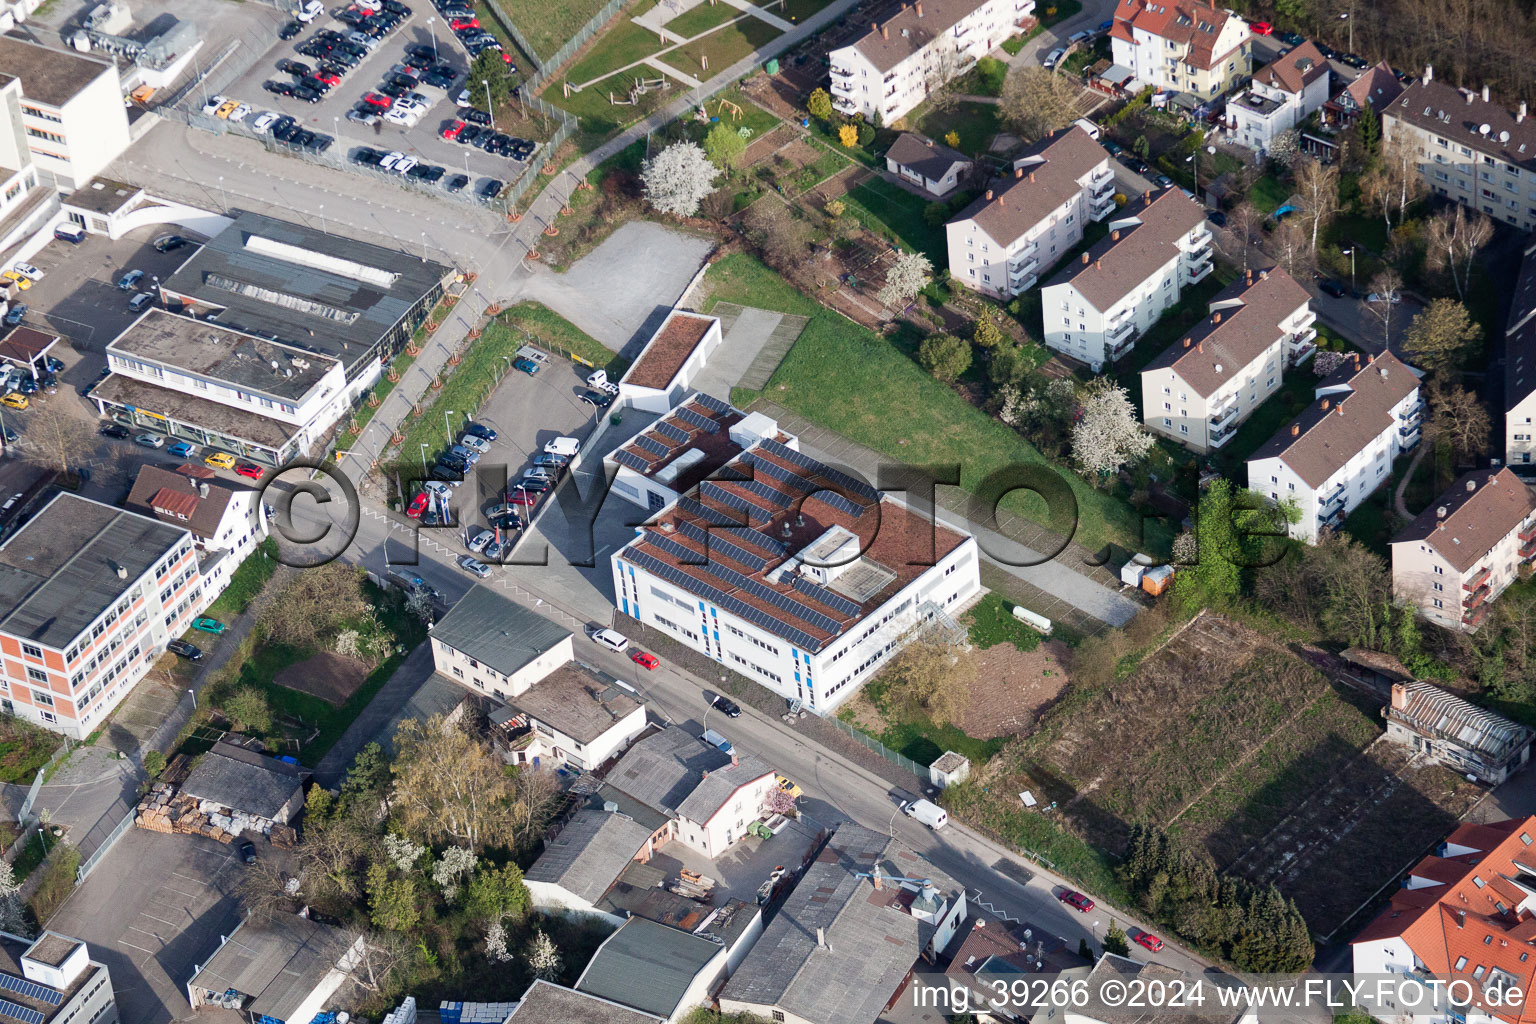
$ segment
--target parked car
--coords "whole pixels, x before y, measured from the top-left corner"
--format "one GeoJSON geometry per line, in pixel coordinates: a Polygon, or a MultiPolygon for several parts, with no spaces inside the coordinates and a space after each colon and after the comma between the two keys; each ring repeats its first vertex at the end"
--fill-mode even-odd
{"type": "Polygon", "coordinates": [[[167,449],[167,453],[180,458],[187,458],[194,454],[198,447],[188,442],[183,441],[172,445],[167,449]]]}
{"type": "Polygon", "coordinates": [[[1270,23],[1259,21],[1250,23],[1250,27],[1252,32],[1257,35],[1266,36],[1272,35],[1274,31],[1273,27],[1270,23]]]}
{"type": "Polygon", "coordinates": [[[132,313],[139,313],[154,302],[154,295],[150,292],[140,292],[132,297],[127,305],[132,313]]]}
{"type": "Polygon", "coordinates": [[[167,642],[167,649],[177,655],[191,661],[200,660],[203,656],[203,651],[195,645],[180,639],[173,639],[167,642]]]}
{"type": "Polygon", "coordinates": [[[470,535],[466,541],[466,548],[473,554],[480,554],[494,538],[494,531],[484,528],[477,528],[470,535]]]}
{"type": "Polygon", "coordinates": [[[1082,913],[1092,912],[1095,906],[1094,901],[1085,895],[1074,890],[1067,889],[1057,895],[1058,900],[1082,913]]]}
{"type": "Polygon", "coordinates": [[[13,305],[4,317],[4,323],[8,326],[15,326],[23,322],[28,311],[28,306],[25,303],[13,305]]]}
{"type": "Polygon", "coordinates": [[[238,462],[234,468],[235,473],[247,478],[259,480],[264,476],[265,470],[261,467],[255,464],[247,462],[238,462]]]}
{"type": "Polygon", "coordinates": [[[534,376],[538,373],[540,368],[538,364],[534,361],[525,357],[520,357],[514,361],[512,365],[514,369],[525,373],[530,376],[534,376]]]}
{"type": "Polygon", "coordinates": [[[740,707],[735,703],[723,695],[718,694],[711,700],[711,706],[719,710],[731,718],[739,718],[742,712],[740,707]]]}
{"type": "Polygon", "coordinates": [[[426,509],[431,500],[430,495],[424,491],[415,496],[407,508],[405,513],[408,518],[419,519],[426,509]]]}
{"type": "Polygon", "coordinates": [[[799,799],[803,794],[803,790],[799,786],[786,776],[776,773],[775,779],[778,787],[782,792],[794,799],[799,799]]]}
{"type": "Polygon", "coordinates": [[[228,628],[226,624],[216,619],[209,617],[198,617],[192,624],[193,629],[217,635],[223,634],[228,628]]]}
{"type": "Polygon", "coordinates": [[[469,556],[461,556],[458,560],[459,567],[481,579],[489,578],[492,574],[491,567],[469,556]]]}
{"type": "Polygon", "coordinates": [[[122,291],[132,291],[138,283],[145,276],[142,270],[134,269],[122,276],[117,283],[117,287],[122,291]]]}
{"type": "Polygon", "coordinates": [[[1282,32],[1276,34],[1275,38],[1285,45],[1292,47],[1298,46],[1305,42],[1305,37],[1298,33],[1292,32],[1282,32]]]}
{"type": "Polygon", "coordinates": [[[472,466],[478,463],[482,457],[482,452],[463,445],[455,444],[448,449],[448,453],[465,461],[472,466]]]}
{"type": "Polygon", "coordinates": [[[28,280],[34,282],[42,280],[45,276],[44,272],[32,265],[22,262],[18,262],[13,265],[11,269],[16,273],[28,280]]]}
{"type": "Polygon", "coordinates": [[[491,442],[497,441],[498,436],[498,432],[493,428],[477,423],[472,422],[465,425],[463,433],[491,442]]]}
{"type": "Polygon", "coordinates": [[[444,184],[444,189],[450,193],[457,193],[461,191],[469,184],[470,180],[467,175],[459,174],[455,174],[448,179],[444,184]]]}
{"type": "Polygon", "coordinates": [[[117,439],[127,439],[132,436],[130,431],[126,428],[118,424],[108,424],[100,428],[99,434],[106,437],[117,439]]]}
{"type": "Polygon", "coordinates": [[[648,670],[655,670],[660,664],[659,659],[653,654],[648,653],[636,650],[632,650],[629,655],[631,660],[642,667],[648,670]]]}
{"type": "Polygon", "coordinates": [[[228,453],[222,452],[215,452],[208,455],[204,460],[205,465],[218,469],[233,469],[236,461],[234,456],[228,453]]]}
{"type": "Polygon", "coordinates": [[[142,434],[134,437],[134,443],[152,449],[161,449],[165,444],[165,439],[163,435],[151,434],[142,434]]]}
{"type": "Polygon", "coordinates": [[[1329,295],[1336,298],[1344,298],[1347,293],[1347,289],[1340,281],[1330,278],[1324,278],[1319,281],[1318,286],[1320,290],[1329,295]]]}
{"type": "Polygon", "coordinates": [[[569,461],[561,457],[545,453],[539,453],[532,458],[531,465],[552,470],[557,473],[564,470],[569,461]]]}
{"type": "Polygon", "coordinates": [[[1156,953],[1162,950],[1164,945],[1163,940],[1148,932],[1142,931],[1134,937],[1134,941],[1151,952],[1156,953]]]}
{"type": "Polygon", "coordinates": [[[1054,68],[1065,55],[1065,50],[1059,47],[1051,49],[1042,62],[1043,67],[1050,69],[1054,68]]]}
{"type": "Polygon", "coordinates": [[[244,840],[240,843],[239,850],[240,856],[245,864],[250,865],[256,863],[257,857],[255,844],[248,840],[244,840]]]}
{"type": "Polygon", "coordinates": [[[302,31],[302,27],[298,21],[294,20],[289,20],[279,31],[278,35],[280,40],[286,41],[297,37],[302,31]]]}
{"type": "Polygon", "coordinates": [[[18,392],[10,392],[0,399],[0,405],[17,410],[24,410],[28,408],[30,401],[26,394],[18,392]]]}
{"type": "Polygon", "coordinates": [[[471,468],[470,464],[466,460],[450,454],[444,453],[438,457],[437,464],[453,471],[461,475],[468,472],[471,468]]]}
{"type": "Polygon", "coordinates": [[[629,646],[628,638],[614,630],[600,627],[588,627],[587,632],[588,637],[601,646],[618,653],[624,652],[629,646]]]}
{"type": "Polygon", "coordinates": [[[606,409],[614,400],[615,396],[609,392],[587,389],[579,396],[579,400],[593,406],[597,410],[606,409]]]}
{"type": "Polygon", "coordinates": [[[1370,303],[1382,303],[1397,304],[1402,301],[1400,293],[1395,292],[1383,293],[1372,292],[1367,297],[1366,301],[1370,303]]]}
{"type": "Polygon", "coordinates": [[[490,442],[466,431],[461,434],[459,441],[459,445],[472,450],[483,455],[489,450],[490,442]]]}

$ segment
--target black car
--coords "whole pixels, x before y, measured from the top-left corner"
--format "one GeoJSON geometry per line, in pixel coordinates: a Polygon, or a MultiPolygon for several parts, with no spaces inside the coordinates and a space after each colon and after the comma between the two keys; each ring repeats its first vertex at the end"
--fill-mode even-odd
{"type": "Polygon", "coordinates": [[[382,0],[381,6],[384,11],[401,17],[409,17],[412,13],[411,8],[397,0],[382,0]]]}
{"type": "Polygon", "coordinates": [[[467,460],[447,453],[438,456],[437,464],[461,474],[469,471],[471,467],[467,460]]]}
{"type": "Polygon", "coordinates": [[[397,99],[404,95],[411,88],[414,83],[408,83],[402,84],[394,79],[392,79],[380,85],[378,92],[390,97],[392,99],[397,99]]]}
{"type": "Polygon", "coordinates": [[[538,478],[523,477],[513,483],[509,484],[507,490],[509,495],[519,490],[531,493],[544,493],[550,491],[553,485],[550,481],[538,478]]]}
{"type": "Polygon", "coordinates": [[[497,440],[499,435],[495,429],[476,423],[470,422],[464,427],[462,433],[472,436],[480,438],[488,442],[493,442],[497,440]]]}
{"type": "Polygon", "coordinates": [[[276,95],[289,96],[293,95],[295,88],[293,84],[288,82],[274,81],[270,80],[263,83],[263,89],[268,92],[276,95]]]}
{"type": "Polygon", "coordinates": [[[203,656],[203,651],[196,646],[186,641],[178,639],[171,639],[167,645],[167,649],[177,655],[191,661],[199,661],[203,656]]]}
{"type": "Polygon", "coordinates": [[[469,184],[470,180],[467,175],[459,174],[455,174],[445,182],[445,189],[450,193],[457,193],[461,191],[469,184]]]}
{"type": "Polygon", "coordinates": [[[1371,65],[1363,58],[1354,54],[1344,54],[1338,58],[1343,63],[1352,68],[1359,70],[1365,70],[1371,65]]]}
{"type": "Polygon", "coordinates": [[[1209,212],[1207,216],[1208,220],[1219,227],[1225,227],[1227,220],[1225,213],[1219,210],[1209,212]]]}
{"type": "Polygon", "coordinates": [[[1306,40],[1303,36],[1297,33],[1291,32],[1280,32],[1275,34],[1275,38],[1279,40],[1284,45],[1293,47],[1301,45],[1306,40]]]}
{"type": "Polygon", "coordinates": [[[434,45],[413,43],[405,45],[403,51],[407,56],[428,61],[437,59],[434,45]]]}
{"type": "Polygon", "coordinates": [[[270,134],[278,141],[286,142],[296,133],[300,130],[299,125],[292,117],[284,116],[272,125],[270,134]]]}
{"type": "Polygon", "coordinates": [[[353,162],[363,166],[377,166],[385,154],[378,150],[368,147],[360,147],[351,157],[353,162]]]}
{"type": "Polygon", "coordinates": [[[434,465],[428,474],[432,479],[447,482],[459,482],[463,480],[462,473],[454,471],[443,465],[434,465]]]}
{"type": "Polygon", "coordinates": [[[1328,278],[1323,278],[1319,283],[1319,288],[1327,294],[1336,298],[1343,298],[1347,295],[1347,290],[1343,284],[1336,279],[1328,278]]]}
{"type": "Polygon", "coordinates": [[[444,168],[434,165],[419,164],[409,172],[409,176],[428,183],[435,183],[443,178],[446,172],[444,168]]]}
{"type": "Polygon", "coordinates": [[[290,40],[298,36],[302,32],[302,27],[299,22],[291,20],[284,25],[278,33],[279,39],[285,41],[290,40]]]}
{"type": "Polygon", "coordinates": [[[526,525],[521,518],[514,513],[508,513],[501,516],[490,518],[488,522],[491,527],[506,531],[521,531],[526,525]]]}
{"type": "Polygon", "coordinates": [[[256,849],[253,843],[248,840],[240,842],[239,852],[245,864],[253,864],[257,861],[256,849]]]}
{"type": "Polygon", "coordinates": [[[99,433],[103,436],[118,439],[129,439],[132,435],[130,430],[118,424],[108,424],[100,429],[99,433]]]}
{"type": "Polygon", "coordinates": [[[491,125],[491,117],[487,112],[476,108],[467,108],[460,111],[459,115],[461,119],[470,124],[482,126],[487,126],[491,125]]]}
{"type": "Polygon", "coordinates": [[[334,141],[333,137],[322,133],[315,133],[312,140],[304,144],[304,149],[311,153],[317,154],[322,153],[330,147],[334,141]]]}
{"type": "Polygon", "coordinates": [[[712,701],[712,706],[731,718],[738,718],[742,713],[741,708],[735,703],[722,695],[716,695],[712,701]]]}
{"type": "Polygon", "coordinates": [[[296,87],[291,94],[294,98],[313,104],[318,102],[323,94],[307,82],[296,87]]]}
{"type": "Polygon", "coordinates": [[[447,90],[452,86],[455,80],[455,76],[449,73],[443,73],[436,71],[429,71],[422,78],[422,84],[432,87],[447,90]]]}
{"type": "Polygon", "coordinates": [[[606,409],[614,400],[615,396],[610,392],[588,389],[579,396],[579,400],[593,406],[597,409],[606,409]]]}
{"type": "Polygon", "coordinates": [[[483,134],[487,131],[478,125],[472,124],[466,124],[455,137],[455,141],[464,145],[472,145],[483,134]]]}
{"type": "Polygon", "coordinates": [[[478,189],[479,195],[488,200],[496,198],[505,187],[505,183],[496,179],[489,179],[478,189]]]}
{"type": "Polygon", "coordinates": [[[157,252],[166,253],[180,249],[190,244],[190,240],[182,236],[173,234],[159,238],[153,244],[157,252]]]}
{"type": "Polygon", "coordinates": [[[298,77],[307,77],[314,71],[309,64],[287,58],[282,58],[276,64],[278,70],[298,77]]]}

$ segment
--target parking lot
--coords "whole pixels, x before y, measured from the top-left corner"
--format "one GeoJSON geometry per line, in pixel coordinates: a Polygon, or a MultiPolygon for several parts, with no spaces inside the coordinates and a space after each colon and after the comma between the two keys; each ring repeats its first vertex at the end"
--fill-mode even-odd
{"type": "MultiPolygon", "coordinates": [[[[473,145],[444,140],[440,132],[457,119],[456,97],[465,88],[470,55],[427,0],[417,0],[409,15],[352,69],[344,71],[339,82],[315,102],[272,93],[263,87],[269,82],[294,83],[299,79],[279,68],[279,62],[295,61],[317,70],[320,60],[297,52],[325,29],[347,36],[352,26],[323,14],[290,41],[277,39],[277,26],[270,31],[271,49],[238,78],[218,88],[217,95],[249,105],[252,111],[231,129],[249,131],[261,113],[268,111],[293,118],[306,129],[334,137],[331,154],[347,161],[363,146],[385,152],[399,152],[445,171],[437,185],[444,188],[459,174],[471,179],[463,190],[470,194],[484,187],[488,179],[509,184],[527,170],[532,159],[518,160],[488,153],[473,145]],[[394,69],[408,60],[407,46],[424,47],[436,52],[436,62],[452,68],[453,84],[445,89],[421,83],[411,90],[426,98],[428,107],[414,126],[397,125],[382,119],[370,126],[346,119],[367,93],[376,93],[394,69]]],[[[186,105],[201,111],[206,97],[196,89],[186,105]]]]}
{"type": "MultiPolygon", "coordinates": [[[[184,988],[197,965],[204,963],[239,922],[235,894],[243,869],[233,848],[203,837],[154,833],[131,828],[48,923],[52,929],[87,941],[94,958],[106,964],[111,971],[120,1020],[125,1024],[159,1024],[191,1015],[184,988]]],[[[256,845],[264,858],[279,853],[263,840],[256,845]]]]}

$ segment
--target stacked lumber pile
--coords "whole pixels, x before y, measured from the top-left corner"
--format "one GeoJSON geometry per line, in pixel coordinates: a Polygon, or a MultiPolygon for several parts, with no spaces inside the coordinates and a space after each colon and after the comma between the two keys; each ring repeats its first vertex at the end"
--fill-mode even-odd
{"type": "Polygon", "coordinates": [[[136,826],[147,830],[169,834],[189,834],[202,835],[225,844],[231,843],[236,835],[215,823],[212,816],[200,810],[196,799],[185,795],[176,795],[173,787],[163,782],[156,782],[138,806],[135,821],[136,826]]]}

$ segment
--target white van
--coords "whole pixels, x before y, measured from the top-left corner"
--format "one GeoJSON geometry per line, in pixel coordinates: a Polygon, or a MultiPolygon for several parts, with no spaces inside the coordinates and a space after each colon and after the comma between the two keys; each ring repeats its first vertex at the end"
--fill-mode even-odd
{"type": "Polygon", "coordinates": [[[617,653],[621,653],[626,650],[629,644],[628,638],[611,629],[601,629],[592,633],[591,637],[596,643],[617,653]]]}
{"type": "Polygon", "coordinates": [[[733,754],[733,746],[724,736],[713,730],[706,730],[701,737],[702,741],[716,747],[724,753],[729,754],[733,754]]]}
{"type": "Polygon", "coordinates": [[[1096,140],[1100,138],[1101,132],[1100,127],[1092,121],[1086,118],[1080,118],[1073,121],[1073,125],[1080,128],[1092,138],[1096,140]]]}
{"type": "Polygon", "coordinates": [[[559,437],[544,445],[544,453],[560,456],[568,459],[572,458],[579,452],[581,444],[579,438],[569,437],[559,437]]]}
{"type": "Polygon", "coordinates": [[[73,244],[78,244],[86,238],[86,232],[83,226],[72,222],[58,224],[54,229],[54,237],[59,240],[69,242],[73,244]]]}
{"type": "Polygon", "coordinates": [[[918,799],[907,804],[902,808],[905,814],[926,825],[936,831],[943,829],[947,824],[947,813],[937,805],[925,799],[918,799]]]}
{"type": "Polygon", "coordinates": [[[324,4],[319,0],[307,0],[307,2],[296,4],[294,12],[294,18],[302,23],[308,24],[325,12],[324,4]]]}

